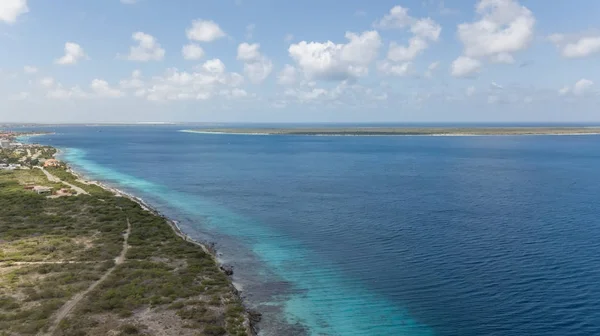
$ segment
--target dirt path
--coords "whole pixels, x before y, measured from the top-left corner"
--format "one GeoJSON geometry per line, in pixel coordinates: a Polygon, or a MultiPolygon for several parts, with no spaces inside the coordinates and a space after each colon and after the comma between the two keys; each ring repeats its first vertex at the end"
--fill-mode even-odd
{"type": "Polygon", "coordinates": [[[127,219],[127,229],[124,235],[123,247],[121,253],[115,259],[115,266],[106,271],[104,275],[98,280],[92,284],[85,290],[75,295],[58,310],[55,316],[55,320],[50,327],[47,333],[40,335],[53,335],[62,320],[64,320],[78,303],[101,283],[106,280],[118,265],[122,264],[125,260],[126,254],[128,250],[128,239],[131,232],[131,225],[128,217],[127,219]]]}
{"type": "Polygon", "coordinates": [[[55,176],[46,170],[42,168],[40,168],[44,173],[47,177],[50,182],[61,183],[65,184],[71,188],[76,191],[77,195],[84,194],[89,194],[85,190],[81,188],[70,183],[66,182],[55,176]]]}

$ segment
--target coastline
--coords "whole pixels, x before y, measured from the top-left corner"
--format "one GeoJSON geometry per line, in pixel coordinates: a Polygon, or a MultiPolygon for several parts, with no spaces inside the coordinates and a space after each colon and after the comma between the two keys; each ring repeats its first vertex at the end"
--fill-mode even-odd
{"type": "MultiPolygon", "coordinates": [[[[179,226],[177,221],[166,216],[159,211],[140,197],[136,196],[131,193],[122,190],[116,187],[111,186],[104,182],[87,178],[82,172],[78,171],[68,164],[68,160],[61,160],[67,164],[67,172],[71,174],[84,184],[97,186],[108,192],[113,194],[118,197],[124,197],[140,205],[141,208],[164,220],[175,234],[181,239],[194,245],[200,248],[211,257],[213,261],[217,266],[229,279],[231,291],[243,304],[250,333],[253,336],[257,336],[259,332],[258,324],[261,320],[262,314],[255,310],[248,308],[242,295],[241,288],[238,288],[232,278],[233,272],[233,268],[225,264],[221,263],[217,257],[217,251],[213,242],[203,242],[195,240],[183,232],[179,226]]],[[[57,151],[56,155],[58,156],[64,152],[55,147],[57,151]]]]}
{"type": "Polygon", "coordinates": [[[503,136],[569,136],[600,135],[600,128],[596,127],[588,127],[584,128],[574,128],[573,130],[563,129],[522,128],[506,129],[500,129],[496,130],[482,127],[480,132],[472,130],[467,131],[459,130],[454,131],[446,129],[440,130],[439,132],[434,129],[427,129],[424,131],[414,131],[404,128],[395,130],[383,131],[367,129],[345,130],[318,130],[286,129],[275,129],[271,130],[261,129],[257,130],[251,129],[246,130],[242,129],[236,129],[194,130],[186,129],[180,130],[177,132],[187,133],[221,135],[272,136],[307,136],[330,137],[480,137],[503,136]]]}

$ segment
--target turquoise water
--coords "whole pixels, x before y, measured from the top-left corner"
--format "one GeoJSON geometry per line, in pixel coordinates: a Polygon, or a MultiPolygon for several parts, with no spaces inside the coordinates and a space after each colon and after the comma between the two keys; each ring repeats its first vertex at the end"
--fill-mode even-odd
{"type": "MultiPolygon", "coordinates": [[[[241,216],[219,205],[201,197],[172,191],[167,188],[102,166],[88,159],[84,150],[73,148],[62,148],[61,158],[86,175],[109,183],[114,186],[135,192],[151,195],[156,199],[190,215],[204,218],[204,229],[235,237],[245,242],[247,246],[266,268],[278,278],[292,285],[298,294],[288,296],[270,304],[282,305],[286,322],[293,325],[302,325],[303,331],[314,335],[431,335],[432,331],[425,326],[411,319],[409,313],[394,305],[387,300],[351,281],[345,280],[335,266],[321,261],[299,242],[281,236],[256,222],[241,216]]],[[[269,333],[268,326],[264,333],[269,333]]]]}
{"type": "Polygon", "coordinates": [[[328,137],[220,135],[181,133],[177,127],[57,127],[55,135],[31,139],[65,149],[63,156],[82,173],[139,196],[166,215],[178,221],[185,232],[198,240],[216,242],[220,260],[235,267],[234,282],[240,287],[247,303],[265,314],[261,327],[264,335],[557,335],[600,335],[600,244],[597,237],[600,233],[599,206],[600,136],[410,137],[328,137]]]}

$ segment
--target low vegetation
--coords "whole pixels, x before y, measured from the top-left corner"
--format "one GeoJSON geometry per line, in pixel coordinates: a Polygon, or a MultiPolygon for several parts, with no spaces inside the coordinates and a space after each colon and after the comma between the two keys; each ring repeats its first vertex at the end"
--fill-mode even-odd
{"type": "Polygon", "coordinates": [[[122,250],[127,221],[131,222],[131,232],[128,239],[129,248],[124,262],[120,264],[77,304],[67,317],[57,327],[53,335],[249,335],[249,329],[245,311],[228,278],[218,267],[213,257],[194,244],[180,239],[171,229],[165,219],[145,210],[138,204],[127,198],[116,196],[99,187],[76,181],[75,177],[62,168],[52,169],[52,174],[70,183],[81,185],[91,194],[72,197],[48,198],[22,188],[28,181],[43,178],[38,169],[26,170],[0,171],[0,275],[0,335],[32,335],[48,333],[56,319],[56,313],[64,304],[96,282],[110,269],[115,266],[115,259],[122,250]]]}

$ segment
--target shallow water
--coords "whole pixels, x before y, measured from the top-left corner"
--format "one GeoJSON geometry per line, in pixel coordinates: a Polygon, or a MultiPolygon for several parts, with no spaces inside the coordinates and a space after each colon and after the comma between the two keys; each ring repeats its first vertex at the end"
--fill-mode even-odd
{"type": "Polygon", "coordinates": [[[600,166],[600,136],[473,137],[348,137],[256,136],[182,133],[175,126],[138,127],[59,127],[56,135],[31,139],[64,149],[63,157],[87,175],[139,195],[162,212],[180,221],[183,230],[197,239],[216,241],[223,261],[235,266],[235,278],[249,303],[266,313],[262,328],[265,335],[300,334],[331,335],[600,335],[600,261],[596,257],[600,251],[598,209],[600,189],[597,179],[600,166]]]}

